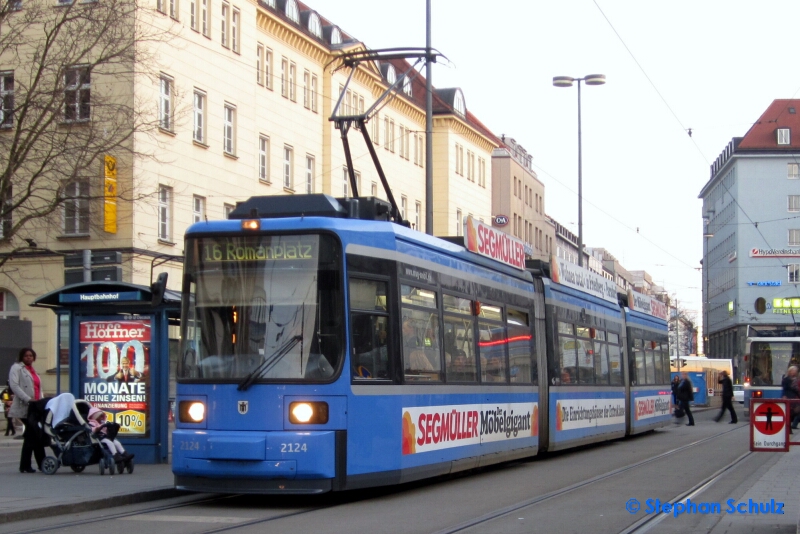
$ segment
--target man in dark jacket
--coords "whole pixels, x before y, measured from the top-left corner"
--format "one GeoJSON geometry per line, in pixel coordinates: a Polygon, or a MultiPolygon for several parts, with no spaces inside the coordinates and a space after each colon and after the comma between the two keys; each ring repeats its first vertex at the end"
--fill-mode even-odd
{"type": "Polygon", "coordinates": [[[694,426],[694,420],[690,408],[690,402],[694,399],[693,386],[688,376],[688,372],[681,372],[681,380],[677,388],[676,396],[680,408],[684,411],[688,418],[687,426],[694,426]]]}
{"type": "Polygon", "coordinates": [[[731,420],[729,424],[736,424],[738,420],[732,404],[733,394],[733,389],[732,382],[726,371],[722,370],[718,379],[718,383],[722,385],[722,407],[720,413],[715,417],[715,421],[719,422],[723,416],[727,408],[730,412],[731,416],[731,420]]]}

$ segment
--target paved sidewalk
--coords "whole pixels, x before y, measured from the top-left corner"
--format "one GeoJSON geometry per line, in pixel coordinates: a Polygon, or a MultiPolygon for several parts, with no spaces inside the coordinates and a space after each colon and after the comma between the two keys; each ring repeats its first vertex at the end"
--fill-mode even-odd
{"type": "Polygon", "coordinates": [[[48,476],[40,473],[26,474],[18,472],[21,441],[0,434],[0,471],[2,479],[0,486],[0,524],[45,516],[73,513],[176,496],[185,494],[174,489],[170,464],[147,465],[143,464],[135,465],[133,474],[99,475],[98,465],[88,466],[83,473],[76,474],[68,467],[61,467],[54,475],[48,476]]]}

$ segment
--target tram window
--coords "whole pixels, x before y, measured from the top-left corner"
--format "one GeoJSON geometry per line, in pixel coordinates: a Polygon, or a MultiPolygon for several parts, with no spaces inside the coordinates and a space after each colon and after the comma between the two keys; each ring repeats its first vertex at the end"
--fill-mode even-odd
{"type": "Polygon", "coordinates": [[[481,304],[480,311],[481,309],[480,317],[485,319],[497,321],[502,321],[502,310],[500,307],[483,304],[481,304]]]}
{"type": "Polygon", "coordinates": [[[577,381],[576,373],[577,367],[576,347],[577,343],[576,339],[563,336],[559,336],[560,384],[564,385],[571,384],[575,384],[577,381]]]}
{"type": "MultiPolygon", "coordinates": [[[[591,340],[577,339],[576,344],[578,367],[578,384],[594,384],[594,353],[591,340]]],[[[577,331],[581,331],[581,327],[577,327],[577,331]]],[[[586,330],[588,334],[588,329],[584,329],[586,330]]]]}
{"type": "Polygon", "coordinates": [[[652,349],[649,341],[645,341],[646,345],[645,349],[646,361],[646,377],[645,384],[656,384],[655,375],[655,367],[654,352],[652,349]]]}
{"type": "Polygon", "coordinates": [[[351,318],[352,342],[352,363],[353,377],[355,381],[383,379],[391,379],[391,368],[389,364],[387,343],[388,327],[388,317],[358,313],[352,313],[351,318]]]}
{"type": "Polygon", "coordinates": [[[384,311],[388,308],[386,306],[387,284],[381,281],[353,278],[349,282],[350,304],[351,309],[370,310],[379,310],[384,311]]]}
{"type": "Polygon", "coordinates": [[[402,312],[403,317],[402,326],[403,350],[405,377],[406,382],[429,381],[441,381],[441,362],[438,326],[438,314],[432,313],[428,311],[412,309],[403,307],[402,312]]]}
{"type": "Polygon", "coordinates": [[[662,364],[663,374],[663,381],[662,383],[666,384],[671,382],[671,373],[670,364],[668,343],[661,343],[662,364]]]}
{"type": "Polygon", "coordinates": [[[444,312],[466,315],[472,315],[472,301],[468,299],[463,298],[446,294],[443,294],[443,308],[444,312]]]}
{"type": "Polygon", "coordinates": [[[473,345],[473,334],[474,330],[472,318],[445,316],[444,323],[443,345],[445,354],[446,372],[446,382],[462,382],[473,383],[477,381],[477,361],[474,354],[473,345]]]}
{"type": "Polygon", "coordinates": [[[576,334],[578,337],[585,338],[590,338],[590,329],[587,327],[576,326],[576,334]]]}
{"type": "Polygon", "coordinates": [[[641,339],[634,339],[634,343],[633,352],[634,356],[633,360],[635,363],[635,384],[642,385],[646,383],[645,356],[641,339]]]}
{"type": "Polygon", "coordinates": [[[481,381],[485,383],[505,383],[508,381],[507,374],[507,354],[508,340],[506,336],[506,331],[504,326],[479,320],[479,342],[478,342],[481,366],[481,381]]]}
{"type": "MultiPolygon", "coordinates": [[[[623,372],[620,347],[618,343],[609,342],[608,347],[610,378],[610,385],[615,386],[623,385],[623,372]]],[[[613,334],[609,334],[610,339],[613,334]]]]}
{"type": "Polygon", "coordinates": [[[574,335],[573,326],[571,323],[568,323],[559,321],[558,324],[558,333],[561,334],[574,335]]]}
{"type": "MultiPolygon", "coordinates": [[[[608,352],[608,347],[606,343],[595,341],[594,346],[594,361],[595,383],[602,385],[607,385],[609,381],[608,352]]],[[[602,331],[597,332],[599,338],[602,331]]]]}
{"type": "Polygon", "coordinates": [[[437,308],[436,291],[402,284],[401,287],[401,300],[403,304],[409,304],[429,308],[437,308]]]}
{"type": "Polygon", "coordinates": [[[528,313],[511,309],[507,309],[507,330],[509,341],[509,374],[511,383],[531,383],[534,375],[532,369],[536,364],[533,352],[533,346],[528,313]]]}

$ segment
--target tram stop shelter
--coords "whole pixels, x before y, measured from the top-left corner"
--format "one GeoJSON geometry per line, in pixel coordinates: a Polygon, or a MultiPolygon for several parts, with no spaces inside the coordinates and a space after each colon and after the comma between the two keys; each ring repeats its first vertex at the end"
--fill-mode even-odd
{"type": "Polygon", "coordinates": [[[69,391],[78,399],[83,399],[106,412],[108,421],[120,424],[118,437],[127,451],[135,454],[137,463],[163,463],[168,461],[169,436],[168,432],[169,342],[168,326],[178,324],[180,315],[180,292],[166,290],[166,274],[150,287],[121,282],[87,282],[68,285],[39,297],[32,305],[51,308],[59,317],[58,344],[61,353],[58,359],[58,393],[62,392],[60,380],[62,361],[68,363],[69,391]]]}

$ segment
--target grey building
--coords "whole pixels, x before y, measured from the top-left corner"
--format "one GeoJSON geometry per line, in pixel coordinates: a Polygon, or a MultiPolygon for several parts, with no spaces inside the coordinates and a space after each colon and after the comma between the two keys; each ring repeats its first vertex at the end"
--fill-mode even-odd
{"type": "Polygon", "coordinates": [[[744,371],[746,329],[750,325],[765,329],[792,329],[798,323],[794,313],[800,314],[800,219],[800,115],[800,100],[775,100],[744,136],[732,139],[711,167],[710,178],[699,194],[703,202],[704,243],[702,264],[703,296],[704,351],[709,357],[732,358],[735,371],[744,371]]]}

